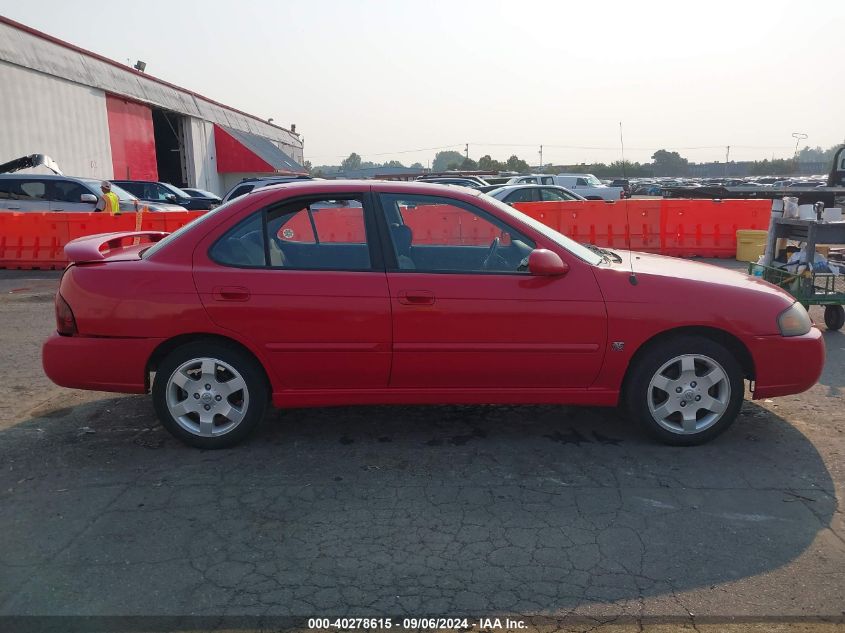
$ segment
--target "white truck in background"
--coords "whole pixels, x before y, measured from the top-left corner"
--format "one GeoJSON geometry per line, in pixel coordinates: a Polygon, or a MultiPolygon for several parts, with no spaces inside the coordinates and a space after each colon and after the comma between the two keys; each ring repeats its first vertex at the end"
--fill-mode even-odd
{"type": "Polygon", "coordinates": [[[520,184],[545,184],[562,186],[588,199],[620,200],[622,196],[623,188],[606,186],[592,174],[581,174],[563,173],[558,175],[538,174],[531,174],[514,177],[507,181],[507,185],[520,184]]]}

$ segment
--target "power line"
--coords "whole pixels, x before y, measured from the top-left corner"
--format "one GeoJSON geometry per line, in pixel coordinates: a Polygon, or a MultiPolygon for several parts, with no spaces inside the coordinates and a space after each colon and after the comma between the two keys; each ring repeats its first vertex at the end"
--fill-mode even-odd
{"type": "MultiPolygon", "coordinates": [[[[413,149],[400,150],[388,152],[384,152],[372,153],[368,152],[363,155],[368,157],[373,156],[386,156],[411,153],[459,148],[465,145],[463,142],[459,144],[456,144],[433,147],[413,149]]],[[[347,158],[349,155],[321,155],[323,156],[312,157],[313,160],[332,158],[347,158]]]]}
{"type": "MultiPolygon", "coordinates": [[[[475,146],[486,147],[535,148],[538,144],[520,143],[504,143],[473,142],[469,143],[459,143],[432,147],[398,150],[382,152],[366,152],[362,157],[374,157],[389,156],[422,152],[455,149],[463,149],[466,153],[470,144],[475,146]]],[[[663,145],[648,147],[628,147],[628,151],[657,151],[662,149],[669,151],[716,150],[722,150],[726,145],[695,146],[669,146],[663,145]]],[[[592,151],[618,151],[618,146],[593,146],[554,144],[543,143],[543,147],[547,149],[585,150],[592,151]]],[[[791,149],[791,146],[780,145],[772,146],[748,145],[731,145],[736,149],[775,150],[791,149]]],[[[310,160],[343,159],[349,155],[324,155],[309,158],[310,160]]]]}

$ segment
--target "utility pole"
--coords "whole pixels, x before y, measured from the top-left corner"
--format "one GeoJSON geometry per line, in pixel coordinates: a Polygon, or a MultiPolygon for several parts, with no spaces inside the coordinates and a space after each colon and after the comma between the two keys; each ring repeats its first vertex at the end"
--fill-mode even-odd
{"type": "Polygon", "coordinates": [[[467,160],[469,159],[468,150],[468,142],[465,146],[465,155],[467,160]]]}
{"type": "Polygon", "coordinates": [[[539,145],[539,161],[540,171],[542,172],[544,164],[543,161],[543,145],[539,145]]]}
{"type": "Polygon", "coordinates": [[[729,144],[726,148],[726,152],[725,171],[725,175],[726,179],[728,177],[730,149],[730,148],[729,144]]]}

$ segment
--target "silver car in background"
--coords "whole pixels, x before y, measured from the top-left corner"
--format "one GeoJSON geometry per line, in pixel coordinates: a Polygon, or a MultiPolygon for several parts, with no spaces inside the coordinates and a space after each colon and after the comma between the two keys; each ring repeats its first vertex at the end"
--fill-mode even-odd
{"type": "Polygon", "coordinates": [[[585,200],[585,198],[561,186],[551,185],[525,184],[517,184],[513,185],[505,185],[487,192],[488,195],[507,204],[512,204],[520,202],[533,202],[566,201],[585,200]]]}
{"type": "MultiPolygon", "coordinates": [[[[14,174],[0,174],[0,211],[31,212],[41,211],[70,212],[93,212],[101,195],[100,186],[102,181],[88,178],[81,178],[56,175],[14,174]]],[[[112,185],[111,191],[117,195],[121,212],[135,212],[136,204],[152,212],[175,211],[185,211],[185,207],[164,203],[145,203],[116,185],[112,185]]]]}

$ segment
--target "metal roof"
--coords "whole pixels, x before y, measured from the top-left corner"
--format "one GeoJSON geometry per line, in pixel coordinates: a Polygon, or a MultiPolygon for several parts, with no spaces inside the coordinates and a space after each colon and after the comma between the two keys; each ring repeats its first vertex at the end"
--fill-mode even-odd
{"type": "Polygon", "coordinates": [[[294,153],[302,153],[302,141],[297,134],[266,121],[136,70],[128,66],[65,42],[0,15],[0,60],[80,84],[97,88],[106,92],[219,124],[228,128],[271,139],[290,149],[294,153]]]}

